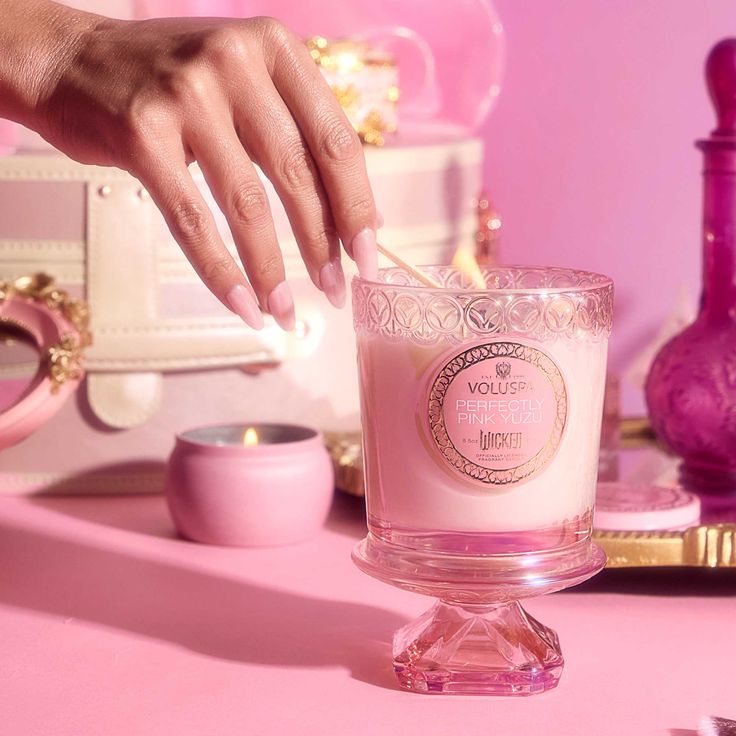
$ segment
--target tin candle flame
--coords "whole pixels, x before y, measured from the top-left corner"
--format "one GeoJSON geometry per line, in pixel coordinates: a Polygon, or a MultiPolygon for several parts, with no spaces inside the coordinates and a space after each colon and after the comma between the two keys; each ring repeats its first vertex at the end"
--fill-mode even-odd
{"type": "Polygon", "coordinates": [[[243,445],[247,447],[252,446],[258,445],[259,441],[257,430],[252,427],[246,429],[243,435],[243,445]]]}

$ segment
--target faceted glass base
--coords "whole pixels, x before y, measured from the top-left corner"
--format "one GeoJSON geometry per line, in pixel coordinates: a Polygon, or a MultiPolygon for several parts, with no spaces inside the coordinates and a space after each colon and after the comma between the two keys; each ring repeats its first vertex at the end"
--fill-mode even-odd
{"type": "Polygon", "coordinates": [[[394,639],[393,663],[401,688],[418,692],[441,694],[532,695],[557,686],[563,667],[563,659],[556,633],[538,622],[524,611],[518,602],[487,606],[459,606],[438,601],[432,608],[419,618],[396,632],[394,639]]]}
{"type": "Polygon", "coordinates": [[[557,635],[525,612],[517,600],[560,590],[579,583],[597,573],[605,565],[605,554],[587,539],[565,548],[545,552],[500,555],[445,554],[434,551],[411,549],[388,543],[370,534],[353,549],[353,561],[367,574],[403,589],[436,597],[440,600],[424,615],[395,633],[393,662],[400,686],[405,689],[431,694],[531,695],[555,687],[561,675],[563,662],[557,635]]]}

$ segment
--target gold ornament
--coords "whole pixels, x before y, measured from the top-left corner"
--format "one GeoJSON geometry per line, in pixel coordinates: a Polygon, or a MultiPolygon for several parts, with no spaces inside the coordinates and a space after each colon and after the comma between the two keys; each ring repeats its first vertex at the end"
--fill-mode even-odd
{"type": "Polygon", "coordinates": [[[381,146],[385,143],[384,133],[390,132],[388,127],[382,115],[377,111],[371,109],[357,129],[358,135],[364,143],[371,145],[381,146]]]}
{"type": "Polygon", "coordinates": [[[333,92],[336,96],[341,107],[347,112],[355,110],[360,99],[360,94],[354,85],[350,84],[345,86],[339,85],[333,85],[331,88],[333,92]]]}
{"type": "Polygon", "coordinates": [[[390,56],[366,43],[349,39],[329,40],[320,36],[313,36],[305,42],[315,63],[321,68],[340,104],[364,144],[380,146],[384,144],[384,134],[396,131],[396,126],[391,118],[400,94],[397,84],[387,85],[384,91],[377,90],[378,98],[364,95],[359,84],[355,84],[355,75],[367,68],[396,69],[396,62],[390,56]]]}
{"type": "Polygon", "coordinates": [[[82,377],[83,354],[83,348],[76,336],[69,334],[63,336],[58,344],[49,348],[47,354],[48,371],[52,384],[51,390],[54,394],[67,380],[77,380],[82,377]]]}
{"type": "Polygon", "coordinates": [[[49,348],[45,357],[52,384],[52,392],[58,391],[59,387],[68,380],[75,380],[81,377],[84,351],[92,342],[92,334],[90,330],[90,311],[86,301],[71,296],[63,290],[55,286],[53,277],[42,272],[21,277],[12,282],[0,281],[0,304],[15,296],[35,301],[60,314],[73,326],[78,334],[68,333],[63,335],[57,344],[49,348]]]}

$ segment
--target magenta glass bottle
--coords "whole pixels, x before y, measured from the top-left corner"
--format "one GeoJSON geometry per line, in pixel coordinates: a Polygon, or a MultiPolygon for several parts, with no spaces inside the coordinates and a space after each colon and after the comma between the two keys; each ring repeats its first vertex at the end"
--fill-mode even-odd
{"type": "Polygon", "coordinates": [[[703,280],[700,310],[695,322],[665,345],[652,364],[646,385],[646,396],[654,431],[667,447],[682,458],[681,481],[690,489],[703,494],[736,496],[736,39],[725,39],[713,48],[706,62],[706,74],[710,95],[716,110],[718,125],[708,138],[697,143],[704,156],[703,245],[703,280]]]}

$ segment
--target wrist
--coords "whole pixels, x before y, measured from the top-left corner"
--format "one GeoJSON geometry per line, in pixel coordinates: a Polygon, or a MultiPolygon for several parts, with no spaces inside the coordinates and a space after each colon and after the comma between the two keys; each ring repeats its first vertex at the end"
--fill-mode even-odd
{"type": "Polygon", "coordinates": [[[0,57],[0,117],[6,117],[36,130],[42,127],[42,112],[45,102],[53,92],[59,80],[78,53],[85,35],[104,19],[99,16],[43,0],[4,0],[3,4],[4,18],[0,30],[0,44],[5,51],[0,57]]]}

